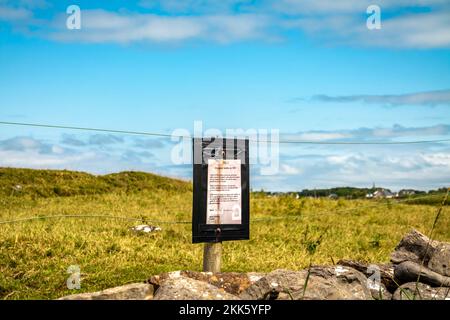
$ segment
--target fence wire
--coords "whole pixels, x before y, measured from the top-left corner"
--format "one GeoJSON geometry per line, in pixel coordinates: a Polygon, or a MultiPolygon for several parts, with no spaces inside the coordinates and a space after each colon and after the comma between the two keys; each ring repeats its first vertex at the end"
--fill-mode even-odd
{"type": "MultiPolygon", "coordinates": [[[[81,218],[79,219],[88,218],[111,219],[133,221],[138,221],[143,223],[162,224],[172,225],[183,224],[189,224],[193,221],[179,221],[155,220],[143,216],[139,218],[131,217],[110,215],[94,214],[70,214],[66,215],[51,215],[27,217],[10,220],[6,220],[0,221],[0,225],[40,220],[74,218],[81,218]]],[[[442,197],[441,193],[440,194],[427,195],[411,198],[392,201],[381,201],[373,204],[351,208],[347,208],[338,210],[321,211],[314,213],[318,215],[337,214],[378,207],[389,205],[403,204],[404,202],[419,200],[425,198],[438,197],[442,197]]],[[[288,219],[299,219],[303,217],[302,212],[297,215],[287,215],[272,217],[265,217],[252,219],[253,222],[261,222],[288,219]]],[[[264,215],[263,213],[258,215],[264,215]]]]}
{"type": "MultiPolygon", "coordinates": [[[[450,138],[446,139],[423,140],[401,141],[324,141],[316,140],[312,141],[304,140],[290,140],[288,139],[272,140],[249,139],[249,142],[264,143],[296,144],[327,145],[399,145],[418,144],[441,143],[450,142],[450,138]]],[[[0,121],[0,125],[7,125],[22,126],[46,128],[61,129],[85,131],[103,132],[110,133],[136,135],[143,135],[147,136],[171,138],[173,137],[183,139],[191,139],[191,136],[167,134],[167,133],[137,131],[133,131],[110,129],[83,127],[71,126],[55,125],[35,123],[12,122],[0,121]]]]}

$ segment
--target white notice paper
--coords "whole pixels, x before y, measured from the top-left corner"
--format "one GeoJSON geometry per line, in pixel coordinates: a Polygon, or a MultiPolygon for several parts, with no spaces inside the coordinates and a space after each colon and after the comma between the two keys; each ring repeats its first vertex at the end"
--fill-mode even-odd
{"type": "Polygon", "coordinates": [[[222,160],[208,159],[208,181],[207,204],[207,215],[206,224],[241,224],[241,160],[222,160]]]}

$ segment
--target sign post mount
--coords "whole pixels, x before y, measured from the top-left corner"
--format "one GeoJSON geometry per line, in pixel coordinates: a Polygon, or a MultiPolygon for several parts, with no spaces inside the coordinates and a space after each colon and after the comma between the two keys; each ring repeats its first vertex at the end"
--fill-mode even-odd
{"type": "Polygon", "coordinates": [[[194,155],[193,174],[193,188],[192,243],[205,243],[203,271],[219,272],[222,249],[221,241],[240,240],[249,240],[249,155],[248,151],[249,141],[244,139],[200,138],[193,138],[194,155]]]}

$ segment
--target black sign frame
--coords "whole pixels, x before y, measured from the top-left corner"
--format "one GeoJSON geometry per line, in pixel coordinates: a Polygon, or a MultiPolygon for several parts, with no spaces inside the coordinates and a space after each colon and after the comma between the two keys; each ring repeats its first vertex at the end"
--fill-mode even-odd
{"type": "Polygon", "coordinates": [[[250,185],[249,146],[249,139],[202,138],[193,138],[193,186],[192,243],[201,243],[203,242],[212,243],[235,240],[248,240],[250,235],[249,229],[250,217],[249,191],[250,185]],[[207,209],[208,177],[208,159],[241,159],[241,224],[206,224],[207,209]]]}

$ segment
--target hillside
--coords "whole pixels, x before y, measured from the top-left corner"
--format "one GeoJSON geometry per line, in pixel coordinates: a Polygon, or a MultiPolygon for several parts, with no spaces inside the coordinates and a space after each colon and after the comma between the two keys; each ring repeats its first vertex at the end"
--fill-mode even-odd
{"type": "Polygon", "coordinates": [[[102,175],[94,175],[82,172],[63,170],[41,170],[9,168],[0,168],[0,196],[39,197],[71,196],[82,195],[97,195],[111,193],[134,193],[144,191],[154,191],[158,190],[173,191],[178,191],[182,192],[191,190],[191,184],[187,182],[144,172],[125,172],[102,175]]]}

